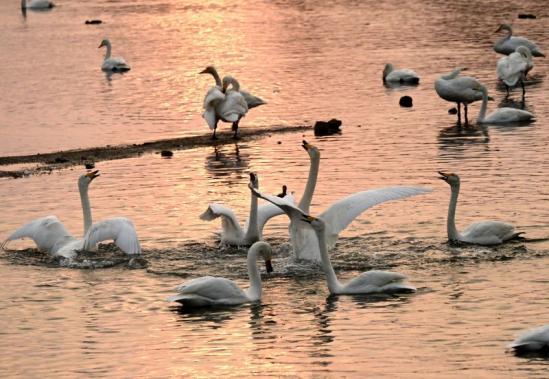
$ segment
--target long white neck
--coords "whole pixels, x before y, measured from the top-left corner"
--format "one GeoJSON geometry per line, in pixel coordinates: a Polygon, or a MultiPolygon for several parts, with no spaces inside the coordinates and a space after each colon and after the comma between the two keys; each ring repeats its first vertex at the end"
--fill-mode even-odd
{"type": "Polygon", "coordinates": [[[110,58],[111,56],[111,46],[110,42],[107,41],[106,46],[105,44],[106,48],[106,52],[105,57],[104,59],[106,60],[110,58]]]}
{"type": "Polygon", "coordinates": [[[216,84],[216,86],[221,87],[222,87],[222,82],[220,77],[218,73],[214,67],[210,72],[213,77],[214,77],[216,84]]]}
{"type": "Polygon", "coordinates": [[[326,276],[328,286],[330,293],[335,294],[339,293],[342,286],[338,280],[330,260],[326,244],[325,235],[325,230],[319,231],[315,230],[318,239],[321,261],[323,270],[326,276]]]}
{"type": "Polygon", "coordinates": [[[84,236],[92,225],[92,217],[90,203],[88,193],[88,186],[82,186],[80,189],[79,187],[82,208],[83,212],[84,226],[84,236]]]}
{"type": "Polygon", "coordinates": [[[261,278],[259,270],[257,266],[257,260],[259,251],[258,247],[253,245],[248,251],[247,258],[247,266],[250,284],[250,286],[246,292],[251,301],[256,301],[261,298],[262,288],[261,278]]]}
{"type": "Polygon", "coordinates": [[[310,157],[310,169],[305,189],[298,206],[302,211],[308,214],[316,185],[319,170],[320,156],[316,155],[310,157]]]}
{"type": "MultiPolygon", "coordinates": [[[[256,195],[251,192],[251,199],[250,212],[248,220],[248,227],[246,232],[245,239],[249,242],[254,242],[259,240],[258,212],[258,199],[256,195]]],[[[254,188],[257,189],[257,185],[254,184],[254,188]]]]}
{"type": "Polygon", "coordinates": [[[445,80],[449,80],[453,79],[457,77],[461,71],[461,68],[456,68],[450,73],[446,75],[442,75],[441,78],[445,80]]]}
{"type": "Polygon", "coordinates": [[[485,87],[483,86],[482,85],[481,90],[483,94],[483,98],[482,103],[477,120],[478,123],[482,123],[484,121],[487,109],[488,97],[487,91],[485,87]]]}
{"type": "Polygon", "coordinates": [[[448,239],[452,241],[456,241],[460,240],[460,235],[456,228],[455,221],[455,216],[458,197],[460,188],[459,182],[456,186],[451,186],[451,198],[448,211],[447,225],[447,229],[448,239]]]}

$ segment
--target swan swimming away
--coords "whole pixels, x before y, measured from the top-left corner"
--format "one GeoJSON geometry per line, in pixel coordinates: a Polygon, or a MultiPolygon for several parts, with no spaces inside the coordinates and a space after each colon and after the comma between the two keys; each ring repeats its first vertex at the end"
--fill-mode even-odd
{"type": "MultiPolygon", "coordinates": [[[[240,92],[246,101],[249,110],[250,109],[263,105],[268,103],[258,97],[251,94],[247,91],[240,89],[240,92]]],[[[213,66],[208,66],[198,74],[211,74],[216,82],[216,86],[220,91],[222,88],[222,81],[215,67],[213,66]]]]}
{"type": "Polygon", "coordinates": [[[186,307],[225,306],[232,306],[246,303],[260,301],[262,293],[261,275],[257,267],[257,261],[260,256],[265,260],[267,274],[272,272],[271,256],[272,252],[271,246],[267,243],[262,241],[257,241],[249,249],[247,255],[247,264],[250,287],[246,290],[241,289],[236,283],[226,278],[207,276],[198,278],[182,284],[175,288],[178,294],[168,297],[167,301],[179,303],[186,307]]]}
{"type": "Polygon", "coordinates": [[[240,119],[245,116],[248,111],[248,106],[246,101],[240,91],[240,86],[237,80],[230,76],[225,76],[222,81],[222,86],[221,90],[216,86],[209,89],[204,100],[204,110],[203,117],[206,121],[209,127],[213,132],[212,139],[217,139],[216,132],[218,120],[221,120],[228,123],[232,123],[232,129],[234,132],[233,138],[237,139],[239,123],[240,119]],[[231,86],[230,90],[227,89],[231,86]]]}
{"type": "Polygon", "coordinates": [[[21,8],[24,9],[47,9],[52,8],[56,5],[54,3],[48,0],[21,0],[21,8]]]}
{"type": "Polygon", "coordinates": [[[476,222],[472,224],[460,234],[455,227],[455,215],[460,186],[460,179],[458,175],[453,173],[449,173],[439,172],[440,176],[439,179],[443,180],[449,184],[451,188],[451,198],[448,212],[447,227],[447,232],[449,241],[454,242],[462,242],[480,245],[497,245],[520,236],[523,232],[515,232],[515,227],[507,223],[496,221],[486,221],[476,222]]]}
{"type": "Polygon", "coordinates": [[[530,352],[549,351],[549,325],[546,325],[539,327],[525,331],[507,347],[514,349],[518,353],[526,352],[530,352]]]}
{"type": "Polygon", "coordinates": [[[413,70],[407,69],[395,69],[391,63],[387,63],[384,68],[383,73],[383,82],[386,83],[415,84],[419,84],[419,77],[413,70]]]}
{"type": "Polygon", "coordinates": [[[481,84],[477,79],[467,76],[458,76],[462,70],[466,70],[466,68],[456,68],[449,74],[440,76],[435,82],[435,89],[438,95],[444,100],[457,103],[458,109],[458,124],[461,124],[461,109],[460,105],[464,104],[464,112],[465,124],[468,124],[467,105],[475,101],[482,100],[482,93],[479,89],[481,84]]]}
{"type": "Polygon", "coordinates": [[[110,41],[107,39],[103,39],[100,44],[98,48],[106,46],[106,52],[104,60],[101,67],[102,71],[119,72],[125,72],[130,70],[130,67],[122,57],[111,57],[111,51],[112,49],[110,41]]]}
{"type": "Polygon", "coordinates": [[[495,32],[496,33],[504,30],[507,31],[507,35],[501,39],[496,42],[493,47],[496,52],[502,54],[507,55],[511,54],[516,51],[517,47],[521,46],[525,46],[531,51],[533,56],[538,57],[545,57],[544,53],[541,52],[536,44],[523,37],[519,37],[513,36],[513,30],[510,24],[501,24],[495,32]]]}
{"type": "Polygon", "coordinates": [[[25,238],[31,238],[40,250],[55,256],[66,258],[74,258],[80,250],[93,250],[100,241],[113,240],[118,247],[128,255],[141,254],[141,249],[133,223],[129,219],[120,217],[109,219],[92,224],[92,216],[88,193],[89,184],[100,174],[97,170],[79,177],[78,184],[83,212],[84,226],[84,239],[76,239],[70,234],[56,216],[48,216],[31,221],[18,229],[4,241],[1,247],[4,249],[9,241],[25,238]]]}
{"type": "MultiPolygon", "coordinates": [[[[249,217],[244,228],[240,226],[239,222],[232,209],[220,204],[216,203],[209,204],[207,209],[204,213],[200,215],[200,219],[208,221],[221,217],[222,223],[221,243],[226,245],[249,246],[262,239],[262,234],[265,224],[273,217],[283,214],[281,209],[269,203],[258,207],[258,197],[251,193],[251,201],[249,217]]],[[[258,176],[254,173],[250,173],[250,178],[249,185],[258,189],[258,176]]],[[[293,195],[287,194],[283,197],[293,204],[293,195]]]]}
{"type": "Polygon", "coordinates": [[[502,57],[498,61],[496,70],[498,77],[506,86],[507,96],[509,95],[509,88],[516,86],[519,81],[523,90],[522,95],[525,95],[524,79],[529,71],[533,68],[533,64],[532,55],[527,46],[518,46],[516,51],[507,56],[502,57]]]}
{"type": "Polygon", "coordinates": [[[483,99],[480,111],[477,119],[477,123],[502,124],[531,121],[534,119],[534,115],[528,111],[509,107],[498,108],[492,112],[487,116],[485,115],[487,110],[488,94],[487,90],[485,86],[481,86],[481,90],[483,94],[483,99]]]}

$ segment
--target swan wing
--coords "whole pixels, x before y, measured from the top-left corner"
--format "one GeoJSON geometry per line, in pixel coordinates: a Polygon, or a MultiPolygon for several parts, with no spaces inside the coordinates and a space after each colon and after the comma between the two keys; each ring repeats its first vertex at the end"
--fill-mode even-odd
{"type": "Polygon", "coordinates": [[[275,205],[281,209],[289,217],[292,222],[294,221],[301,220],[302,216],[306,215],[306,213],[296,206],[292,195],[291,199],[287,196],[283,198],[276,196],[261,193],[260,191],[253,187],[249,185],[249,187],[256,196],[261,198],[275,205]]]}
{"type": "Polygon", "coordinates": [[[93,248],[100,242],[108,240],[114,240],[114,243],[125,253],[129,255],[136,255],[141,253],[141,249],[137,234],[134,225],[131,220],[121,217],[116,217],[98,222],[92,225],[86,234],[83,247],[85,251],[93,248]]]}
{"type": "Polygon", "coordinates": [[[509,346],[511,348],[519,349],[538,350],[544,347],[549,345],[549,325],[545,325],[540,327],[528,330],[524,332],[513,341],[509,346]]]}
{"type": "Polygon", "coordinates": [[[496,221],[482,221],[471,224],[467,229],[462,232],[462,235],[464,242],[475,243],[486,245],[498,244],[503,242],[516,236],[515,228],[512,224],[496,221]]]}
{"type": "Polygon", "coordinates": [[[253,95],[246,91],[242,90],[238,91],[241,93],[245,100],[247,104],[248,109],[251,109],[258,106],[268,103],[258,97],[253,95]]]}
{"type": "Polygon", "coordinates": [[[225,98],[216,108],[218,115],[224,120],[228,122],[236,122],[248,112],[248,106],[246,101],[240,92],[231,90],[226,93],[225,98]]]}
{"type": "Polygon", "coordinates": [[[497,64],[497,69],[498,78],[503,81],[509,86],[513,86],[516,84],[528,67],[528,61],[522,57],[519,53],[516,52],[500,59],[497,64]]]}
{"type": "Polygon", "coordinates": [[[234,236],[236,239],[243,235],[243,231],[239,223],[237,218],[234,213],[231,209],[223,205],[217,203],[213,203],[208,206],[206,211],[200,215],[200,219],[206,221],[210,221],[215,219],[221,216],[222,222],[222,232],[224,237],[230,236],[234,236]]]}
{"type": "Polygon", "coordinates": [[[375,270],[371,270],[363,273],[358,276],[354,278],[346,284],[346,287],[356,287],[354,288],[369,286],[379,287],[380,288],[387,285],[401,282],[405,280],[406,276],[402,274],[394,272],[386,271],[375,270]]]}
{"type": "Polygon", "coordinates": [[[244,291],[234,282],[226,278],[220,277],[205,276],[191,280],[176,287],[175,290],[181,294],[193,294],[213,300],[230,299],[245,296],[244,291]]]}
{"type": "Polygon", "coordinates": [[[409,69],[399,69],[391,72],[387,75],[386,80],[387,81],[394,82],[392,81],[398,82],[402,81],[407,82],[416,80],[420,80],[418,76],[413,70],[409,69]]]}
{"type": "Polygon", "coordinates": [[[416,187],[403,187],[389,187],[371,190],[355,193],[336,202],[320,215],[319,217],[323,219],[326,224],[326,241],[329,250],[335,245],[338,238],[339,233],[345,229],[355,218],[368,209],[374,206],[388,201],[395,200],[431,192],[431,189],[416,187]]]}
{"type": "MultiPolygon", "coordinates": [[[[263,204],[258,207],[258,224],[260,233],[261,233],[265,225],[271,218],[285,213],[279,206],[271,203],[267,204],[263,204]]],[[[295,204],[295,200],[292,194],[288,194],[282,199],[286,202],[291,204],[295,204]]]]}
{"type": "Polygon", "coordinates": [[[215,107],[217,104],[225,99],[225,94],[221,91],[219,87],[215,86],[209,89],[204,99],[203,106],[204,109],[208,109],[210,107],[215,107]]]}
{"type": "Polygon", "coordinates": [[[66,237],[72,237],[71,235],[56,216],[47,216],[32,221],[22,226],[9,236],[2,245],[3,249],[9,241],[25,238],[29,238],[33,240],[40,251],[53,252],[55,246],[58,241],[66,237]]]}

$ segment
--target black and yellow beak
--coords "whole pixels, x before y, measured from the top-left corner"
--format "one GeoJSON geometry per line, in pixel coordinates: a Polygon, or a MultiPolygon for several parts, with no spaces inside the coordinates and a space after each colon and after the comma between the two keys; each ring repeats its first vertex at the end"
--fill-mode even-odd
{"type": "Polygon", "coordinates": [[[90,180],[90,181],[94,179],[99,176],[100,176],[99,170],[96,170],[92,171],[86,174],[86,175],[90,180]]]}
{"type": "Polygon", "coordinates": [[[271,261],[271,259],[267,259],[269,260],[265,260],[266,272],[269,273],[270,273],[274,271],[273,268],[271,261]]]}
{"type": "Polygon", "coordinates": [[[447,182],[448,180],[448,178],[450,174],[439,171],[438,172],[440,176],[438,178],[447,182]]]}
{"type": "Polygon", "coordinates": [[[255,173],[251,173],[249,174],[250,178],[250,181],[255,183],[257,177],[256,177],[255,173]]]}
{"type": "Polygon", "coordinates": [[[308,150],[312,145],[310,145],[307,141],[303,140],[302,142],[302,146],[307,152],[308,150]]]}
{"type": "Polygon", "coordinates": [[[206,69],[205,69],[198,73],[201,74],[205,74],[209,73],[209,71],[207,67],[206,69]]]}

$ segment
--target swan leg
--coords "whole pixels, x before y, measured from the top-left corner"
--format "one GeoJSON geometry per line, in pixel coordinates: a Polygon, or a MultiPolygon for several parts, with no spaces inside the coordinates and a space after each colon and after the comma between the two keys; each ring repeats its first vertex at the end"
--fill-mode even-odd
{"type": "Polygon", "coordinates": [[[464,111],[465,125],[468,125],[468,108],[466,102],[464,105],[464,111]]]}
{"type": "Polygon", "coordinates": [[[214,128],[212,137],[210,138],[213,140],[214,140],[218,139],[216,135],[216,128],[214,128]]]}
{"type": "Polygon", "coordinates": [[[239,139],[238,134],[239,120],[235,121],[237,122],[233,122],[232,127],[232,129],[234,132],[233,138],[235,139],[239,139]]]}
{"type": "Polygon", "coordinates": [[[461,125],[461,103],[458,102],[457,105],[458,124],[460,127],[461,125]]]}
{"type": "Polygon", "coordinates": [[[525,94],[525,90],[524,81],[522,78],[520,81],[521,82],[522,92],[522,96],[524,99],[525,94]]]}
{"type": "Polygon", "coordinates": [[[506,97],[509,97],[509,87],[506,83],[505,85],[506,89],[506,97]]]}

